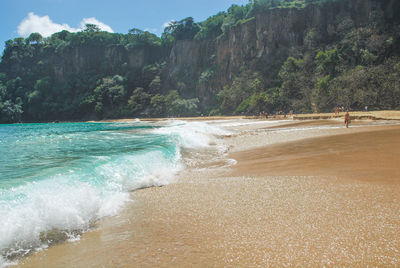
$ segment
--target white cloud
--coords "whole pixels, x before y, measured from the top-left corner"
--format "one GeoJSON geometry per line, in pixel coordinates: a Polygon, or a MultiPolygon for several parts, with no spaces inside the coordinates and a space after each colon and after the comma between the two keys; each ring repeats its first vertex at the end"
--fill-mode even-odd
{"type": "Polygon", "coordinates": [[[18,28],[18,32],[21,36],[26,37],[32,33],[36,32],[40,33],[43,37],[48,37],[54,33],[66,30],[70,32],[77,32],[83,30],[86,24],[95,24],[100,27],[100,29],[104,31],[113,32],[111,27],[99,21],[95,18],[84,18],[80,23],[80,28],[74,28],[66,24],[59,24],[52,21],[48,15],[42,17],[37,15],[32,12],[30,12],[27,17],[23,19],[23,21],[19,24],[18,28]]]}
{"type": "Polygon", "coordinates": [[[37,32],[41,34],[42,36],[47,37],[54,33],[59,31],[66,30],[71,32],[75,32],[79,30],[71,27],[67,24],[59,24],[55,23],[47,16],[40,17],[32,12],[30,12],[26,18],[19,24],[18,28],[18,32],[21,36],[26,37],[32,33],[37,32]]]}

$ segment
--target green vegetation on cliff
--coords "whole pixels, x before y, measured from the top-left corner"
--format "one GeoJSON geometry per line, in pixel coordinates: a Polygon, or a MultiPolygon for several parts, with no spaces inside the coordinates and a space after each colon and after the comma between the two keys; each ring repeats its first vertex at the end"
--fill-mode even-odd
{"type": "Polygon", "coordinates": [[[257,114],[261,111],[290,111],[304,112],[331,111],[335,105],[343,105],[352,109],[361,109],[366,105],[371,109],[400,109],[400,4],[395,0],[252,0],[246,6],[233,5],[225,12],[221,12],[198,24],[190,17],[170,23],[161,37],[138,29],[132,29],[126,34],[102,33],[96,25],[88,25],[84,31],[76,33],[63,31],[46,38],[35,32],[27,38],[18,38],[7,41],[0,64],[0,122],[39,122],[59,120],[76,120],[146,116],[187,116],[205,114],[257,114]]]}

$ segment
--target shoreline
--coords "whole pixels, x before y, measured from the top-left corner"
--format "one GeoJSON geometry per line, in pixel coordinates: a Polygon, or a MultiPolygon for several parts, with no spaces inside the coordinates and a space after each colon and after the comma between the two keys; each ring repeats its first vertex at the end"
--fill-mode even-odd
{"type": "Polygon", "coordinates": [[[249,124],[229,127],[237,132],[220,140],[228,148],[223,159],[211,151],[188,151],[186,157],[198,161],[181,172],[175,182],[167,186],[142,189],[131,193],[132,200],[118,216],[101,220],[95,229],[84,234],[78,242],[60,244],[22,259],[17,267],[40,267],[44,265],[68,267],[126,266],[143,267],[166,266],[220,266],[347,265],[357,266],[376,265],[399,265],[400,239],[395,237],[400,231],[400,204],[395,200],[400,200],[399,179],[390,181],[390,176],[398,174],[400,169],[394,163],[400,138],[400,125],[383,125],[365,126],[363,122],[356,122],[348,129],[343,128],[342,122],[337,120],[268,122],[262,123],[258,120],[252,120],[249,124]],[[392,162],[371,167],[371,163],[375,158],[376,148],[392,162]],[[359,169],[352,170],[350,164],[343,172],[341,159],[352,161],[353,165],[358,165],[356,160],[363,160],[359,169]],[[310,160],[322,169],[316,172],[315,166],[306,165],[310,160]],[[360,144],[365,146],[365,150],[356,151],[360,144]],[[391,172],[378,175],[391,166],[391,172]],[[232,158],[238,162],[235,166],[230,162],[232,158]],[[378,146],[370,148],[369,142],[378,146]],[[375,176],[364,179],[367,174],[375,176]],[[350,176],[352,172],[361,176],[350,176]],[[364,160],[361,156],[370,157],[364,160]]]}
{"type": "MultiPolygon", "coordinates": [[[[154,121],[156,122],[161,121],[176,120],[199,121],[227,120],[248,119],[262,119],[266,120],[264,116],[254,115],[244,115],[226,116],[222,115],[220,116],[208,116],[186,117],[179,117],[157,118],[131,118],[111,119],[107,119],[96,121],[91,120],[85,122],[129,122],[134,121],[138,119],[142,121],[150,122],[154,121]]],[[[400,120],[400,111],[394,110],[384,110],[380,111],[370,111],[366,112],[362,111],[350,111],[350,115],[352,120],[385,120],[391,121],[400,120]]],[[[345,112],[340,112],[337,116],[333,113],[323,113],[295,114],[291,116],[287,115],[275,115],[269,116],[268,121],[277,120],[313,120],[336,119],[343,119],[345,112]]]]}
{"type": "MultiPolygon", "coordinates": [[[[173,120],[200,121],[227,120],[243,119],[252,120],[258,119],[265,120],[265,117],[261,115],[222,115],[218,116],[203,116],[183,117],[179,117],[145,118],[134,117],[136,118],[117,118],[111,119],[91,120],[81,121],[77,120],[69,121],[64,121],[34,122],[26,122],[12,123],[15,124],[27,124],[34,123],[32,124],[43,123],[85,123],[108,122],[130,122],[138,120],[136,119],[147,122],[155,122],[173,120]]],[[[400,111],[396,110],[382,110],[378,111],[350,111],[351,120],[365,120],[400,121],[400,111]]],[[[331,112],[329,113],[311,113],[288,115],[270,115],[268,119],[269,121],[278,120],[321,120],[342,119],[345,113],[341,112],[337,115],[331,112]]]]}

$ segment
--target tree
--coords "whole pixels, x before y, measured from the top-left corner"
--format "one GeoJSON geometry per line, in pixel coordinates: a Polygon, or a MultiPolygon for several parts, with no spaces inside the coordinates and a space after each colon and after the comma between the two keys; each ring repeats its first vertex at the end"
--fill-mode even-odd
{"type": "Polygon", "coordinates": [[[161,88],[161,80],[160,76],[157,75],[152,81],[149,86],[150,91],[153,92],[159,92],[161,88]]]}
{"type": "Polygon", "coordinates": [[[220,109],[225,113],[234,113],[237,109],[240,104],[254,93],[262,91],[264,86],[261,78],[259,74],[257,73],[242,72],[239,76],[235,77],[231,86],[225,86],[223,90],[218,93],[218,97],[221,103],[220,109]]]}
{"type": "Polygon", "coordinates": [[[221,27],[226,16],[226,12],[221,12],[216,15],[209,18],[205,21],[201,23],[200,24],[200,28],[199,32],[195,35],[195,39],[200,40],[200,39],[213,38],[217,37],[222,34],[222,30],[221,27]]]}
{"type": "Polygon", "coordinates": [[[131,28],[133,29],[129,29],[128,33],[130,34],[137,35],[143,35],[145,31],[141,30],[137,28],[131,28]]]}
{"type": "Polygon", "coordinates": [[[184,19],[179,21],[172,21],[164,30],[165,33],[168,33],[174,36],[175,40],[182,40],[193,39],[195,35],[199,32],[200,28],[200,26],[196,23],[194,23],[194,19],[192,17],[188,17],[184,19]]]}
{"type": "Polygon", "coordinates": [[[48,76],[45,77],[36,81],[34,87],[34,89],[38,91],[44,95],[42,96],[47,96],[49,95],[52,88],[52,82],[50,77],[48,76]]]}
{"type": "Polygon", "coordinates": [[[263,111],[271,113],[274,110],[285,110],[287,101],[285,98],[285,94],[282,94],[283,90],[279,88],[272,88],[262,92],[254,93],[253,95],[246,99],[240,104],[236,110],[236,113],[241,114],[243,113],[258,114],[263,111]]]}
{"type": "Polygon", "coordinates": [[[23,113],[22,108],[20,104],[16,104],[9,100],[8,100],[4,102],[0,102],[0,122],[5,123],[11,123],[20,122],[22,113],[23,113]]]}
{"type": "Polygon", "coordinates": [[[83,32],[97,32],[101,31],[101,29],[98,25],[94,24],[85,24],[85,30],[84,28],[83,32]]]}
{"type": "Polygon", "coordinates": [[[42,43],[43,37],[40,35],[41,34],[36,32],[36,33],[29,34],[31,35],[25,40],[27,44],[31,44],[32,46],[32,44],[36,45],[40,43],[41,41],[42,43]]]}
{"type": "Polygon", "coordinates": [[[69,31],[65,30],[63,30],[63,31],[55,33],[50,37],[52,38],[56,38],[61,40],[66,41],[68,37],[71,33],[69,31]]]}
{"type": "Polygon", "coordinates": [[[198,106],[199,102],[198,98],[188,99],[181,99],[179,98],[172,102],[172,104],[170,108],[169,106],[169,111],[171,115],[178,116],[194,116],[198,115],[198,106]]]}
{"type": "Polygon", "coordinates": [[[151,98],[151,95],[145,91],[142,87],[137,87],[133,92],[128,101],[128,106],[132,114],[138,114],[143,111],[149,106],[151,98]]]}
{"type": "MultiPolygon", "coordinates": [[[[283,104],[287,107],[280,107],[286,110],[291,109],[297,111],[307,112],[311,110],[312,96],[312,90],[314,87],[313,80],[314,70],[312,67],[309,71],[307,65],[313,65],[308,62],[307,57],[297,59],[291,56],[290,55],[282,65],[278,75],[281,81],[281,89],[280,93],[283,104]]],[[[309,60],[314,61],[313,57],[309,60]]]]}
{"type": "Polygon", "coordinates": [[[318,65],[317,70],[325,74],[331,75],[335,75],[336,69],[336,67],[339,63],[340,57],[337,48],[332,49],[324,51],[319,51],[316,56],[315,58],[318,65]]]}
{"type": "Polygon", "coordinates": [[[165,47],[171,47],[173,45],[174,41],[175,40],[173,35],[169,32],[164,31],[162,35],[161,36],[161,44],[165,47]]]}
{"type": "Polygon", "coordinates": [[[301,98],[301,87],[303,86],[299,81],[303,75],[302,70],[303,60],[292,57],[288,57],[282,66],[280,71],[279,76],[282,81],[282,87],[286,92],[289,98],[301,98]]]}
{"type": "Polygon", "coordinates": [[[123,84],[125,80],[120,75],[114,75],[116,76],[103,78],[98,86],[94,89],[94,93],[97,98],[98,102],[97,102],[96,106],[98,106],[97,111],[106,111],[109,107],[111,115],[114,111],[116,105],[121,103],[126,94],[125,88],[123,84]]]}
{"type": "Polygon", "coordinates": [[[166,100],[165,96],[158,94],[156,94],[156,95],[152,97],[150,103],[152,107],[152,114],[156,116],[161,116],[165,115],[166,110],[165,103],[166,105],[166,100]]]}
{"type": "Polygon", "coordinates": [[[126,38],[128,42],[127,46],[128,48],[132,48],[138,46],[147,46],[145,45],[154,46],[160,46],[161,44],[161,39],[154,34],[150,33],[151,32],[141,30],[136,28],[131,28],[133,29],[130,29],[126,38]]]}

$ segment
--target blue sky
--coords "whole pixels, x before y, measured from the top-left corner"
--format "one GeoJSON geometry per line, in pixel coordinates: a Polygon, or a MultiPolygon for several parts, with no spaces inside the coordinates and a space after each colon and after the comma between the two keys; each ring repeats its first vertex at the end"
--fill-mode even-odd
{"type": "Polygon", "coordinates": [[[103,29],[110,31],[121,33],[127,33],[130,28],[137,28],[149,31],[159,35],[163,32],[163,25],[172,20],[179,20],[190,16],[194,18],[196,22],[202,21],[212,15],[216,14],[220,11],[225,11],[233,4],[243,5],[248,3],[248,0],[130,0],[107,0],[103,1],[95,0],[0,0],[0,47],[1,55],[4,48],[4,41],[20,36],[25,37],[31,32],[36,31],[48,34],[58,29],[64,28],[73,30],[77,30],[81,29],[84,23],[92,23],[101,24],[103,29]]]}

